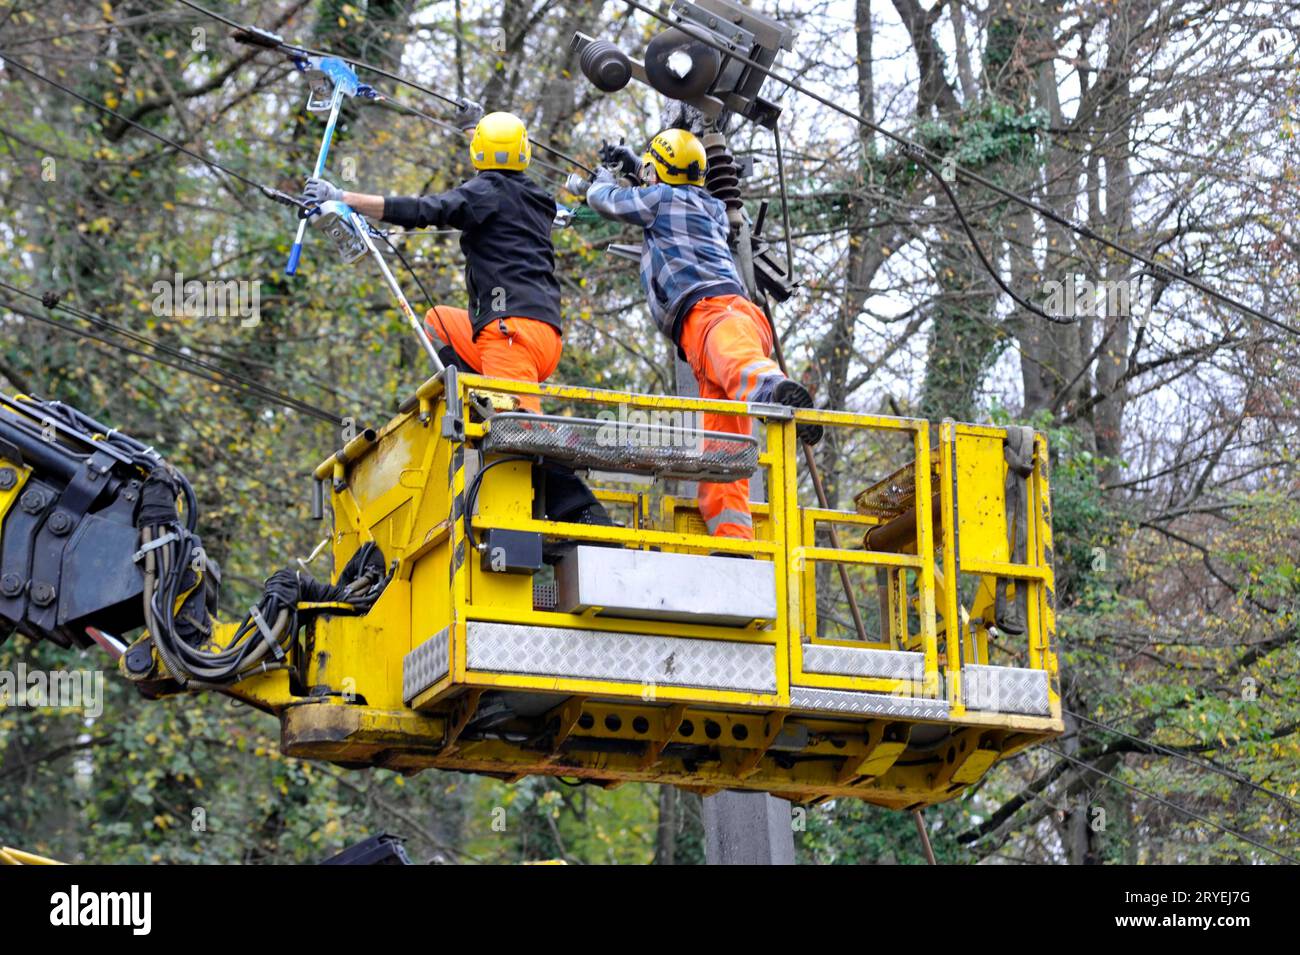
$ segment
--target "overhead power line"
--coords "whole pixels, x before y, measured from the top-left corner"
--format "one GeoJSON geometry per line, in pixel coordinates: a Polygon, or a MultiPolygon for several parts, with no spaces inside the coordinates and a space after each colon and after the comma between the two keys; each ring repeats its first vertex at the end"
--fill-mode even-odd
{"type": "Polygon", "coordinates": [[[1217,765],[1211,762],[1128,733],[1114,726],[1066,709],[1065,713],[1078,720],[1153,750],[1181,760],[1195,767],[1216,773],[1234,783],[1257,791],[1300,810],[1300,802],[1285,795],[1260,785],[1241,774],[1217,765]]]}
{"type": "MultiPolygon", "coordinates": [[[[215,21],[220,22],[245,35],[252,44],[273,48],[280,45],[311,56],[330,57],[346,61],[356,68],[370,72],[440,100],[452,106],[460,107],[468,103],[464,99],[448,95],[435,88],[410,80],[396,73],[358,59],[350,55],[321,50],[280,41],[275,35],[254,26],[243,24],[206,8],[190,0],[176,0],[181,4],[215,21]]],[[[592,169],[568,154],[542,141],[529,137],[532,145],[590,174],[595,173],[592,169]]]]}
{"type": "MultiPolygon", "coordinates": [[[[943,162],[944,157],[809,89],[797,81],[720,44],[711,36],[686,23],[673,20],[635,0],[622,0],[625,4],[749,66],[774,80],[881,135],[899,145],[903,152],[919,164],[938,181],[957,214],[983,264],[1000,287],[1024,306],[1023,300],[1007,288],[999,274],[992,268],[969,229],[959,203],[943,176],[927,161],[926,156],[943,162]]],[[[1152,257],[1099,234],[1086,225],[1066,218],[1054,210],[955,163],[951,167],[957,176],[988,189],[1039,214],[1052,222],[1146,265],[1155,278],[1182,282],[1231,307],[1277,328],[1300,336],[1300,328],[1267,315],[1187,274],[1159,262],[1152,257]]],[[[1035,306],[1029,306],[1031,311],[1052,319],[1035,306]]]]}
{"type": "Polygon", "coordinates": [[[108,331],[155,350],[151,353],[130,347],[122,342],[66,323],[37,311],[8,306],[13,311],[64,331],[203,379],[224,388],[233,388],[335,425],[344,423],[340,416],[303,400],[199,358],[113,323],[97,315],[61,303],[49,296],[42,296],[0,280],[0,289],[37,302],[50,311],[59,310],[108,331]]]}
{"type": "Polygon", "coordinates": [[[1300,860],[1288,855],[1249,836],[1218,823],[1201,814],[1118,778],[1086,762],[1047,745],[1043,745],[1043,749],[1088,771],[1105,778],[1188,817],[1196,820],[1217,830],[1254,846],[1292,864],[1300,864],[1300,860]]]}
{"type": "Polygon", "coordinates": [[[77,92],[69,87],[13,58],[7,51],[0,51],[7,64],[105,114],[113,117],[177,151],[193,158],[207,166],[259,191],[267,197],[279,203],[303,209],[306,205],[296,198],[258,182],[157,132],[126,116],[77,92]]]}

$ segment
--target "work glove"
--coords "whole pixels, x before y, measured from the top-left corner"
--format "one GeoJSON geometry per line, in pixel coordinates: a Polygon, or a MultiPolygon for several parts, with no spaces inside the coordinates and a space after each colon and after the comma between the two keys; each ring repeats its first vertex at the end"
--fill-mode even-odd
{"type": "Polygon", "coordinates": [[[454,124],[463,131],[473,131],[485,114],[484,109],[480,104],[470,100],[463,100],[458,104],[453,117],[454,124]]]}
{"type": "Polygon", "coordinates": [[[343,191],[325,179],[313,177],[308,179],[301,198],[302,202],[320,205],[329,201],[343,201],[343,191]]]}
{"type": "Polygon", "coordinates": [[[617,185],[617,179],[612,169],[603,165],[598,167],[588,186],[598,184],[607,184],[617,185]]]}
{"type": "Polygon", "coordinates": [[[600,151],[600,162],[602,166],[609,166],[619,169],[624,175],[635,179],[639,174],[641,163],[640,157],[629,147],[621,141],[615,145],[604,141],[600,151]]]}
{"type": "Polygon", "coordinates": [[[588,190],[591,184],[591,180],[579,173],[570,173],[567,178],[565,184],[566,191],[579,198],[585,198],[588,190]]]}

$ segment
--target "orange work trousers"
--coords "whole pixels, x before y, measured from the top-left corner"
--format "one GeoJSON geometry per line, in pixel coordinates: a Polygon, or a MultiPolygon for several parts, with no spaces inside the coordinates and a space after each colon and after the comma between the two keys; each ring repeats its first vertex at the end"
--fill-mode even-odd
{"type": "MultiPolygon", "coordinates": [[[[680,345],[696,377],[701,398],[746,401],[768,401],[772,387],[785,377],[769,355],[773,346],[771,327],[762,311],[744,296],[726,295],[702,299],[693,306],[681,326],[680,345]]],[[[699,487],[699,508],[711,535],[750,540],[754,538],[748,479],[727,483],[700,482],[699,487]]],[[[747,435],[753,432],[751,418],[706,412],[701,423],[705,430],[747,435]]]]}
{"type": "MultiPolygon", "coordinates": [[[[562,349],[562,339],[559,331],[548,323],[524,317],[511,317],[493,320],[475,338],[468,310],[444,306],[435,306],[426,313],[425,326],[433,339],[449,346],[477,372],[489,376],[536,383],[544,382],[557,369],[562,349]]],[[[541,404],[537,396],[519,395],[520,408],[540,414],[541,404]]]]}

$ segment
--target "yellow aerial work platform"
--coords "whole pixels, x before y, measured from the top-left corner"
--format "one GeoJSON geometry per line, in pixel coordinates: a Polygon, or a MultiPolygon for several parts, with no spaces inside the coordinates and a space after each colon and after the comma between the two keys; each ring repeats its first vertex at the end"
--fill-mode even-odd
{"type": "Polygon", "coordinates": [[[1030,433],[1016,470],[1012,429],[923,420],[525,384],[450,372],[426,382],[384,429],[359,435],[319,467],[315,476],[332,503],[334,567],[340,569],[364,542],[375,541],[394,570],[391,582],[365,617],[321,617],[299,643],[292,668],[243,679],[226,690],[280,717],[286,754],[403,771],[438,768],[512,779],[543,773],[611,785],[630,780],[668,783],[706,793],[728,788],[765,791],[800,802],[844,795],[899,809],[941,802],[979,780],[996,761],[1062,730],[1054,630],[1051,523],[1045,438],[1030,433]],[[841,452],[864,477],[852,512],[800,503],[795,420],[839,430],[841,452]],[[529,458],[539,454],[580,468],[622,527],[551,523],[539,515],[529,458]],[[689,481],[751,473],[768,501],[755,504],[755,542],[708,537],[689,481]],[[693,425],[704,410],[752,417],[754,440],[703,434],[693,425]],[[847,565],[869,640],[848,625],[836,563],[847,565]],[[540,394],[551,413],[541,418],[499,411],[519,394],[540,394]],[[552,567],[535,563],[537,538],[579,542],[552,567]],[[822,540],[832,524],[851,546],[834,549],[822,540]]]}

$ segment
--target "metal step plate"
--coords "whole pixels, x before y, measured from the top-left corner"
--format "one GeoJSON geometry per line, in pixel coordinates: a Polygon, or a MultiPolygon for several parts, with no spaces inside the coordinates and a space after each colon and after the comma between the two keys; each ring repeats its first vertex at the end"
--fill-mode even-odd
{"type": "Polygon", "coordinates": [[[887,694],[791,686],[791,709],[839,712],[850,714],[915,719],[945,720],[949,717],[950,709],[946,700],[896,696],[887,694]]]}
{"type": "Polygon", "coordinates": [[[1000,666],[967,664],[962,669],[962,692],[965,705],[974,710],[1042,716],[1051,716],[1048,675],[1044,670],[1000,666]]]}
{"type": "Polygon", "coordinates": [[[775,646],[769,644],[568,629],[471,621],[467,626],[467,667],[473,671],[523,674],[611,681],[649,686],[678,686],[767,693],[776,692],[775,646]]]}
{"type": "Polygon", "coordinates": [[[411,700],[446,676],[449,671],[450,657],[450,628],[446,628],[436,634],[405,655],[403,662],[403,700],[409,704],[411,700]]]}
{"type": "Polygon", "coordinates": [[[566,555],[556,567],[557,611],[567,613],[584,613],[595,608],[600,616],[689,622],[702,625],[747,626],[756,621],[772,621],[777,611],[774,565],[769,561],[583,546],[566,555]]]}
{"type": "Polygon", "coordinates": [[[919,652],[848,647],[833,645],[805,644],[802,649],[803,655],[802,668],[804,672],[825,674],[909,680],[919,682],[924,679],[924,654],[919,652]]]}

